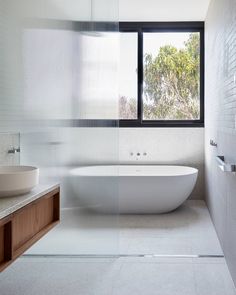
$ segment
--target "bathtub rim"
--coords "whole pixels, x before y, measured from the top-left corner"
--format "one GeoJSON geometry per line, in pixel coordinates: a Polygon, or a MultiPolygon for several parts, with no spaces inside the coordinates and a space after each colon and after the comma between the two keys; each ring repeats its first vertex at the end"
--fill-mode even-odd
{"type": "Polygon", "coordinates": [[[145,165],[139,164],[115,164],[113,165],[109,164],[105,165],[104,164],[100,165],[95,165],[75,167],[69,171],[70,176],[75,177],[129,177],[150,177],[148,178],[157,177],[186,177],[191,175],[198,174],[199,170],[197,168],[189,166],[181,165],[171,165],[165,164],[167,165],[161,164],[162,165],[154,164],[143,164],[145,165]],[[160,174],[144,174],[136,173],[138,174],[124,173],[120,174],[120,170],[118,169],[121,167],[130,167],[138,169],[152,167],[158,167],[179,168],[183,170],[184,170],[189,173],[184,173],[160,174]],[[90,174],[88,173],[81,174],[79,173],[75,173],[78,171],[82,172],[82,170],[89,170],[94,168],[96,169],[102,167],[107,167],[111,168],[115,167],[117,169],[115,174],[111,174],[107,173],[103,174],[94,173],[94,172],[90,174]]]}

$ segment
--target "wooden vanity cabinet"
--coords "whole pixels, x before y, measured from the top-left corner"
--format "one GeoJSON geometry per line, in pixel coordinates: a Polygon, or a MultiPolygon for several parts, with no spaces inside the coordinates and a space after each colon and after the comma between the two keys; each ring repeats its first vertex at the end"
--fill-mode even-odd
{"type": "Polygon", "coordinates": [[[41,238],[59,222],[60,216],[60,193],[59,188],[57,188],[18,210],[6,217],[0,220],[0,271],[2,271],[18,257],[24,253],[31,246],[41,238]]]}

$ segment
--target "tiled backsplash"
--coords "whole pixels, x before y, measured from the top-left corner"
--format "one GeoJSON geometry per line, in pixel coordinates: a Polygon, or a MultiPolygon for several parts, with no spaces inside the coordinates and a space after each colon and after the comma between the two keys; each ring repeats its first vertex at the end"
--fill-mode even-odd
{"type": "Polygon", "coordinates": [[[8,151],[9,150],[13,148],[17,148],[20,147],[20,134],[2,133],[0,133],[0,165],[18,165],[20,162],[20,153],[9,154],[8,151]]]}
{"type": "Polygon", "coordinates": [[[213,0],[210,5],[206,21],[205,51],[206,55],[205,94],[205,125],[206,135],[205,139],[206,197],[211,216],[217,231],[221,245],[235,284],[236,282],[236,189],[236,177],[235,173],[225,173],[221,171],[216,160],[216,156],[224,156],[227,163],[236,163],[236,131],[235,127],[236,111],[236,0],[213,0]],[[214,147],[210,145],[210,140],[215,141],[218,145],[214,147]]]}

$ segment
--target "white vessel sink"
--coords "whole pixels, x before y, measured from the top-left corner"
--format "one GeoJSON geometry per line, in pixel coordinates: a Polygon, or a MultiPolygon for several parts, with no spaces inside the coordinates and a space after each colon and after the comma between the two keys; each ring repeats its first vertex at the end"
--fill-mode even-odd
{"type": "Polygon", "coordinates": [[[35,167],[27,166],[0,166],[0,197],[8,197],[20,195],[27,193],[33,189],[38,183],[39,175],[39,169],[35,167]]]}

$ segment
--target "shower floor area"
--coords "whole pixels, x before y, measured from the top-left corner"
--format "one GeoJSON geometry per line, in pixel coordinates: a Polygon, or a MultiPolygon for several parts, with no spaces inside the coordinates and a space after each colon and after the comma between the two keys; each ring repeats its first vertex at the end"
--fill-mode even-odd
{"type": "Polygon", "coordinates": [[[223,253],[207,208],[204,201],[188,200],[182,206],[173,212],[167,214],[155,215],[104,215],[85,212],[78,209],[70,209],[62,210],[61,215],[61,223],[29,250],[26,254],[31,255],[52,255],[61,256],[65,255],[92,256],[115,255],[134,256],[145,255],[168,256],[222,256],[223,253]]]}

